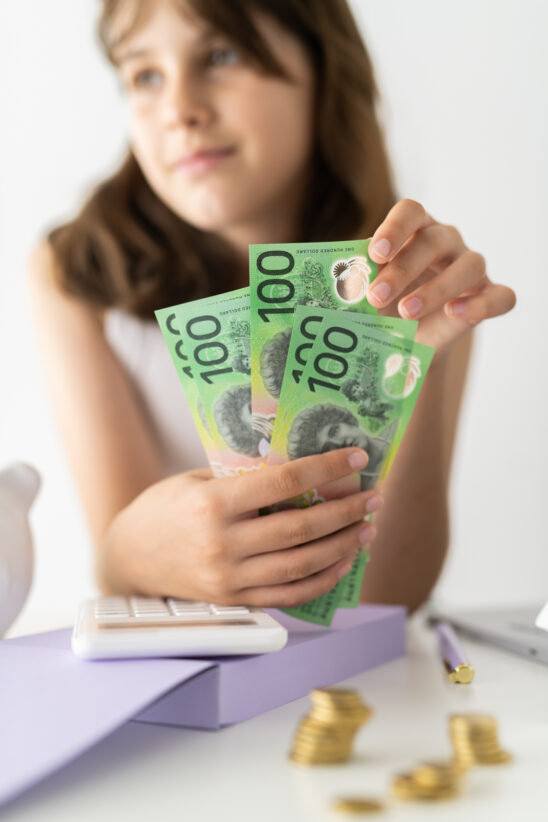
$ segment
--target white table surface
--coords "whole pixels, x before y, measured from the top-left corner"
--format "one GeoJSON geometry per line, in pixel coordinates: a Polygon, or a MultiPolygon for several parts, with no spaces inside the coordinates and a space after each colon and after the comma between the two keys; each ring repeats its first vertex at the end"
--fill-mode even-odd
{"type": "Polygon", "coordinates": [[[302,767],[289,763],[287,755],[295,728],[310,706],[307,697],[238,725],[218,731],[203,731],[131,722],[54,775],[0,810],[1,822],[111,822],[148,822],[152,819],[189,820],[196,822],[330,822],[346,818],[329,808],[337,796],[364,795],[386,800],[385,812],[368,817],[391,820],[460,820],[534,822],[548,819],[548,666],[467,640],[462,643],[476,669],[476,680],[468,687],[449,684],[436,654],[435,638],[418,615],[410,622],[408,656],[343,682],[345,686],[357,689],[374,710],[373,719],[358,732],[353,760],[340,766],[302,767]],[[464,792],[458,799],[432,804],[403,802],[389,798],[390,777],[424,759],[447,758],[450,752],[446,717],[452,712],[477,711],[492,713],[499,722],[501,744],[515,755],[515,762],[504,766],[476,768],[469,772],[464,792]]]}

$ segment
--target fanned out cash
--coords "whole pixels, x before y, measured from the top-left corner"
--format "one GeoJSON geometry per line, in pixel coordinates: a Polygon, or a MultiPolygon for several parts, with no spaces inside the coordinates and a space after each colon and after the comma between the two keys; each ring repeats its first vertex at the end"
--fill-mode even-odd
{"type": "MultiPolygon", "coordinates": [[[[354,242],[250,245],[250,287],[158,310],[156,315],[215,476],[230,476],[343,447],[356,445],[366,450],[370,459],[365,469],[259,512],[266,515],[287,507],[303,508],[375,486],[386,477],[405,432],[434,351],[414,341],[418,322],[379,315],[364,295],[378,268],[368,255],[369,239],[354,242]]],[[[357,606],[369,553],[362,547],[351,570],[330,592],[308,603],[286,611],[295,617],[325,626],[330,625],[337,607],[352,608],[357,606]]]]}

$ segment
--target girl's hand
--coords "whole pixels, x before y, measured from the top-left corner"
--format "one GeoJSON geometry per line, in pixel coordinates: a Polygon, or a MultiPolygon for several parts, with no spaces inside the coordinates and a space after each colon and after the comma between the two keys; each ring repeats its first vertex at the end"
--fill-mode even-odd
{"type": "Polygon", "coordinates": [[[395,204],[374,234],[369,250],[371,258],[379,264],[379,274],[368,289],[367,298],[383,314],[395,315],[418,320],[417,341],[434,347],[437,352],[449,346],[483,320],[506,313],[515,305],[516,297],[512,289],[492,283],[486,274],[486,262],[482,255],[467,248],[455,227],[438,223],[425,210],[420,203],[405,198],[395,204]]]}
{"type": "Polygon", "coordinates": [[[258,510],[347,475],[367,464],[367,455],[361,449],[346,448],[234,477],[213,479],[208,469],[173,476],[150,487],[117,516],[110,528],[103,549],[102,576],[109,590],[129,589],[153,596],[172,596],[224,604],[239,604],[262,607],[290,607],[312,600],[332,589],[341,577],[350,570],[358,548],[369,543],[377,535],[374,526],[362,519],[381,506],[377,491],[362,492],[301,510],[286,510],[257,518],[258,510]]]}

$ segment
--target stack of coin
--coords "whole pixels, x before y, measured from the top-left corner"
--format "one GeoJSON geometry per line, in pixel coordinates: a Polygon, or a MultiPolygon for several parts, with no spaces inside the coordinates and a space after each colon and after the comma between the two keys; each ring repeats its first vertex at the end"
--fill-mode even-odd
{"type": "Polygon", "coordinates": [[[297,729],[289,759],[297,763],[310,765],[317,764],[331,764],[347,761],[351,756],[354,737],[359,727],[371,717],[372,713],[371,709],[363,703],[359,694],[354,691],[339,689],[315,689],[310,695],[313,705],[312,712],[302,719],[297,729]]]}
{"type": "Polygon", "coordinates": [[[454,749],[456,763],[463,767],[469,767],[478,764],[504,764],[512,759],[511,755],[500,747],[498,740],[498,732],[497,723],[494,717],[488,715],[476,713],[451,715],[449,719],[450,727],[450,734],[454,749]]]}
{"type": "Polygon", "coordinates": [[[459,793],[461,786],[461,774],[458,768],[451,762],[426,762],[421,764],[411,772],[397,775],[393,782],[393,792],[398,798],[406,800],[437,800],[453,798],[459,793]]]}

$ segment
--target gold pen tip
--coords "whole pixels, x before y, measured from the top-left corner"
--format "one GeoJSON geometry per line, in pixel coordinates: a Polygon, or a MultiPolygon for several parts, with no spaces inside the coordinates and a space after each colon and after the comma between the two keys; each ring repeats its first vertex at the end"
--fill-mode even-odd
{"type": "Polygon", "coordinates": [[[449,678],[451,682],[459,684],[468,684],[473,680],[475,672],[473,667],[468,663],[462,663],[453,670],[449,672],[449,678]]]}

